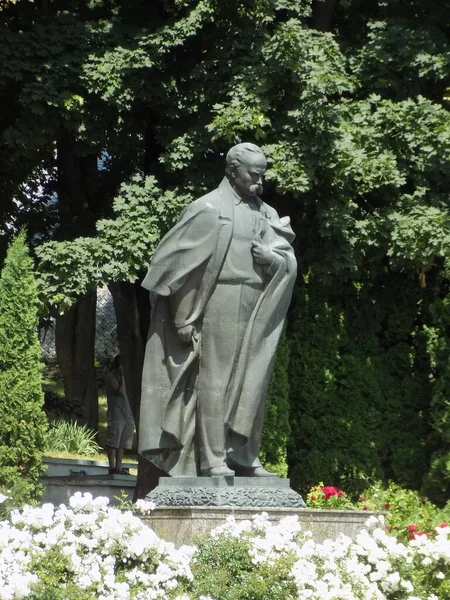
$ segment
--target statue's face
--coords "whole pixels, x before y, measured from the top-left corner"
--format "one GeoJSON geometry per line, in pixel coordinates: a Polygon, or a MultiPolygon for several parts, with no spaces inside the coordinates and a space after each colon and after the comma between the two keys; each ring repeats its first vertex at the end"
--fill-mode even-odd
{"type": "Polygon", "coordinates": [[[263,155],[247,152],[244,156],[243,163],[231,173],[231,182],[233,186],[240,195],[244,197],[250,197],[260,195],[263,190],[263,176],[267,167],[267,162],[263,155]]]}

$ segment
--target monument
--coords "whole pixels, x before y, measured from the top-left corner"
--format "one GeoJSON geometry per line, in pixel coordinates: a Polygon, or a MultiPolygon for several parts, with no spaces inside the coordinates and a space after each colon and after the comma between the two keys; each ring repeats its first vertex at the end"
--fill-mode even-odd
{"type": "Polygon", "coordinates": [[[162,478],[153,498],[160,504],[187,505],[218,504],[253,505],[256,498],[265,505],[304,506],[300,496],[289,489],[289,483],[264,469],[258,458],[262,432],[265,398],[276,349],[296,278],[296,261],[291,244],[294,238],[288,217],[279,217],[276,211],[261,200],[266,159],[261,149],[253,144],[243,143],[233,147],[226,156],[225,176],[218,188],[193,202],[183,211],[179,220],[159,244],[142,285],[157,295],[152,314],[143,372],[139,440],[139,452],[170,477],[162,478]],[[239,495],[232,491],[239,487],[239,495]]]}

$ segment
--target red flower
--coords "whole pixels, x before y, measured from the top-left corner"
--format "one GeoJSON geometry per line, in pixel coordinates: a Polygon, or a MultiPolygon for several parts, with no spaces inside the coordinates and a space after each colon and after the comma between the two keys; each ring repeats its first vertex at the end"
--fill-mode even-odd
{"type": "Polygon", "coordinates": [[[324,494],[325,498],[327,501],[330,497],[335,496],[341,497],[342,496],[342,492],[336,487],[332,486],[324,486],[322,489],[322,493],[324,494]]]}
{"type": "Polygon", "coordinates": [[[448,524],[447,523],[443,523],[439,525],[439,528],[444,528],[448,527],[448,524]]]}
{"type": "Polygon", "coordinates": [[[389,502],[388,501],[385,505],[385,510],[389,510],[391,506],[389,502]]]}
{"type": "Polygon", "coordinates": [[[425,536],[429,535],[427,533],[423,531],[418,531],[420,532],[417,532],[416,536],[425,536]]]}
{"type": "Polygon", "coordinates": [[[388,525],[386,525],[385,528],[386,531],[388,531],[392,528],[388,525]]]}
{"type": "Polygon", "coordinates": [[[366,498],[363,494],[360,498],[361,503],[362,502],[365,502],[366,500],[366,498]]]}
{"type": "Polygon", "coordinates": [[[408,528],[409,533],[413,533],[417,530],[417,526],[413,524],[411,525],[409,525],[408,528]]]}
{"type": "Polygon", "coordinates": [[[364,505],[362,509],[365,511],[368,510],[368,506],[366,505],[364,505]]]}
{"type": "Polygon", "coordinates": [[[309,498],[312,500],[316,500],[316,496],[314,495],[313,495],[309,498]]]}
{"type": "Polygon", "coordinates": [[[338,497],[342,497],[343,496],[343,492],[340,490],[338,490],[337,495],[338,497]]]}

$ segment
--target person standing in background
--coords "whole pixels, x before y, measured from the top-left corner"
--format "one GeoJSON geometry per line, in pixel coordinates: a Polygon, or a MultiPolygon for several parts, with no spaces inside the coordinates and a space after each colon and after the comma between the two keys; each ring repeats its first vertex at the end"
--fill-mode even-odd
{"type": "Polygon", "coordinates": [[[107,403],[107,431],[105,445],[109,463],[109,474],[129,474],[128,470],[122,468],[122,462],[125,449],[132,449],[134,426],[134,420],[126,391],[120,355],[116,355],[114,359],[113,366],[107,375],[105,383],[106,387],[107,403]]]}

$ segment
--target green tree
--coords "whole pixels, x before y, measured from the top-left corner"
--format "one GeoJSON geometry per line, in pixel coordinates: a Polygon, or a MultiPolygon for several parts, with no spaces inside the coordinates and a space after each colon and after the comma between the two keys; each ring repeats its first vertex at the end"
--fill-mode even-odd
{"type": "Polygon", "coordinates": [[[40,347],[37,335],[37,309],[38,301],[32,261],[29,255],[24,232],[20,232],[10,245],[0,279],[0,402],[2,417],[0,425],[0,486],[4,491],[9,489],[16,503],[35,500],[41,491],[39,480],[44,470],[42,456],[45,446],[47,423],[43,407],[44,399],[42,389],[42,366],[40,360],[40,347]]]}

